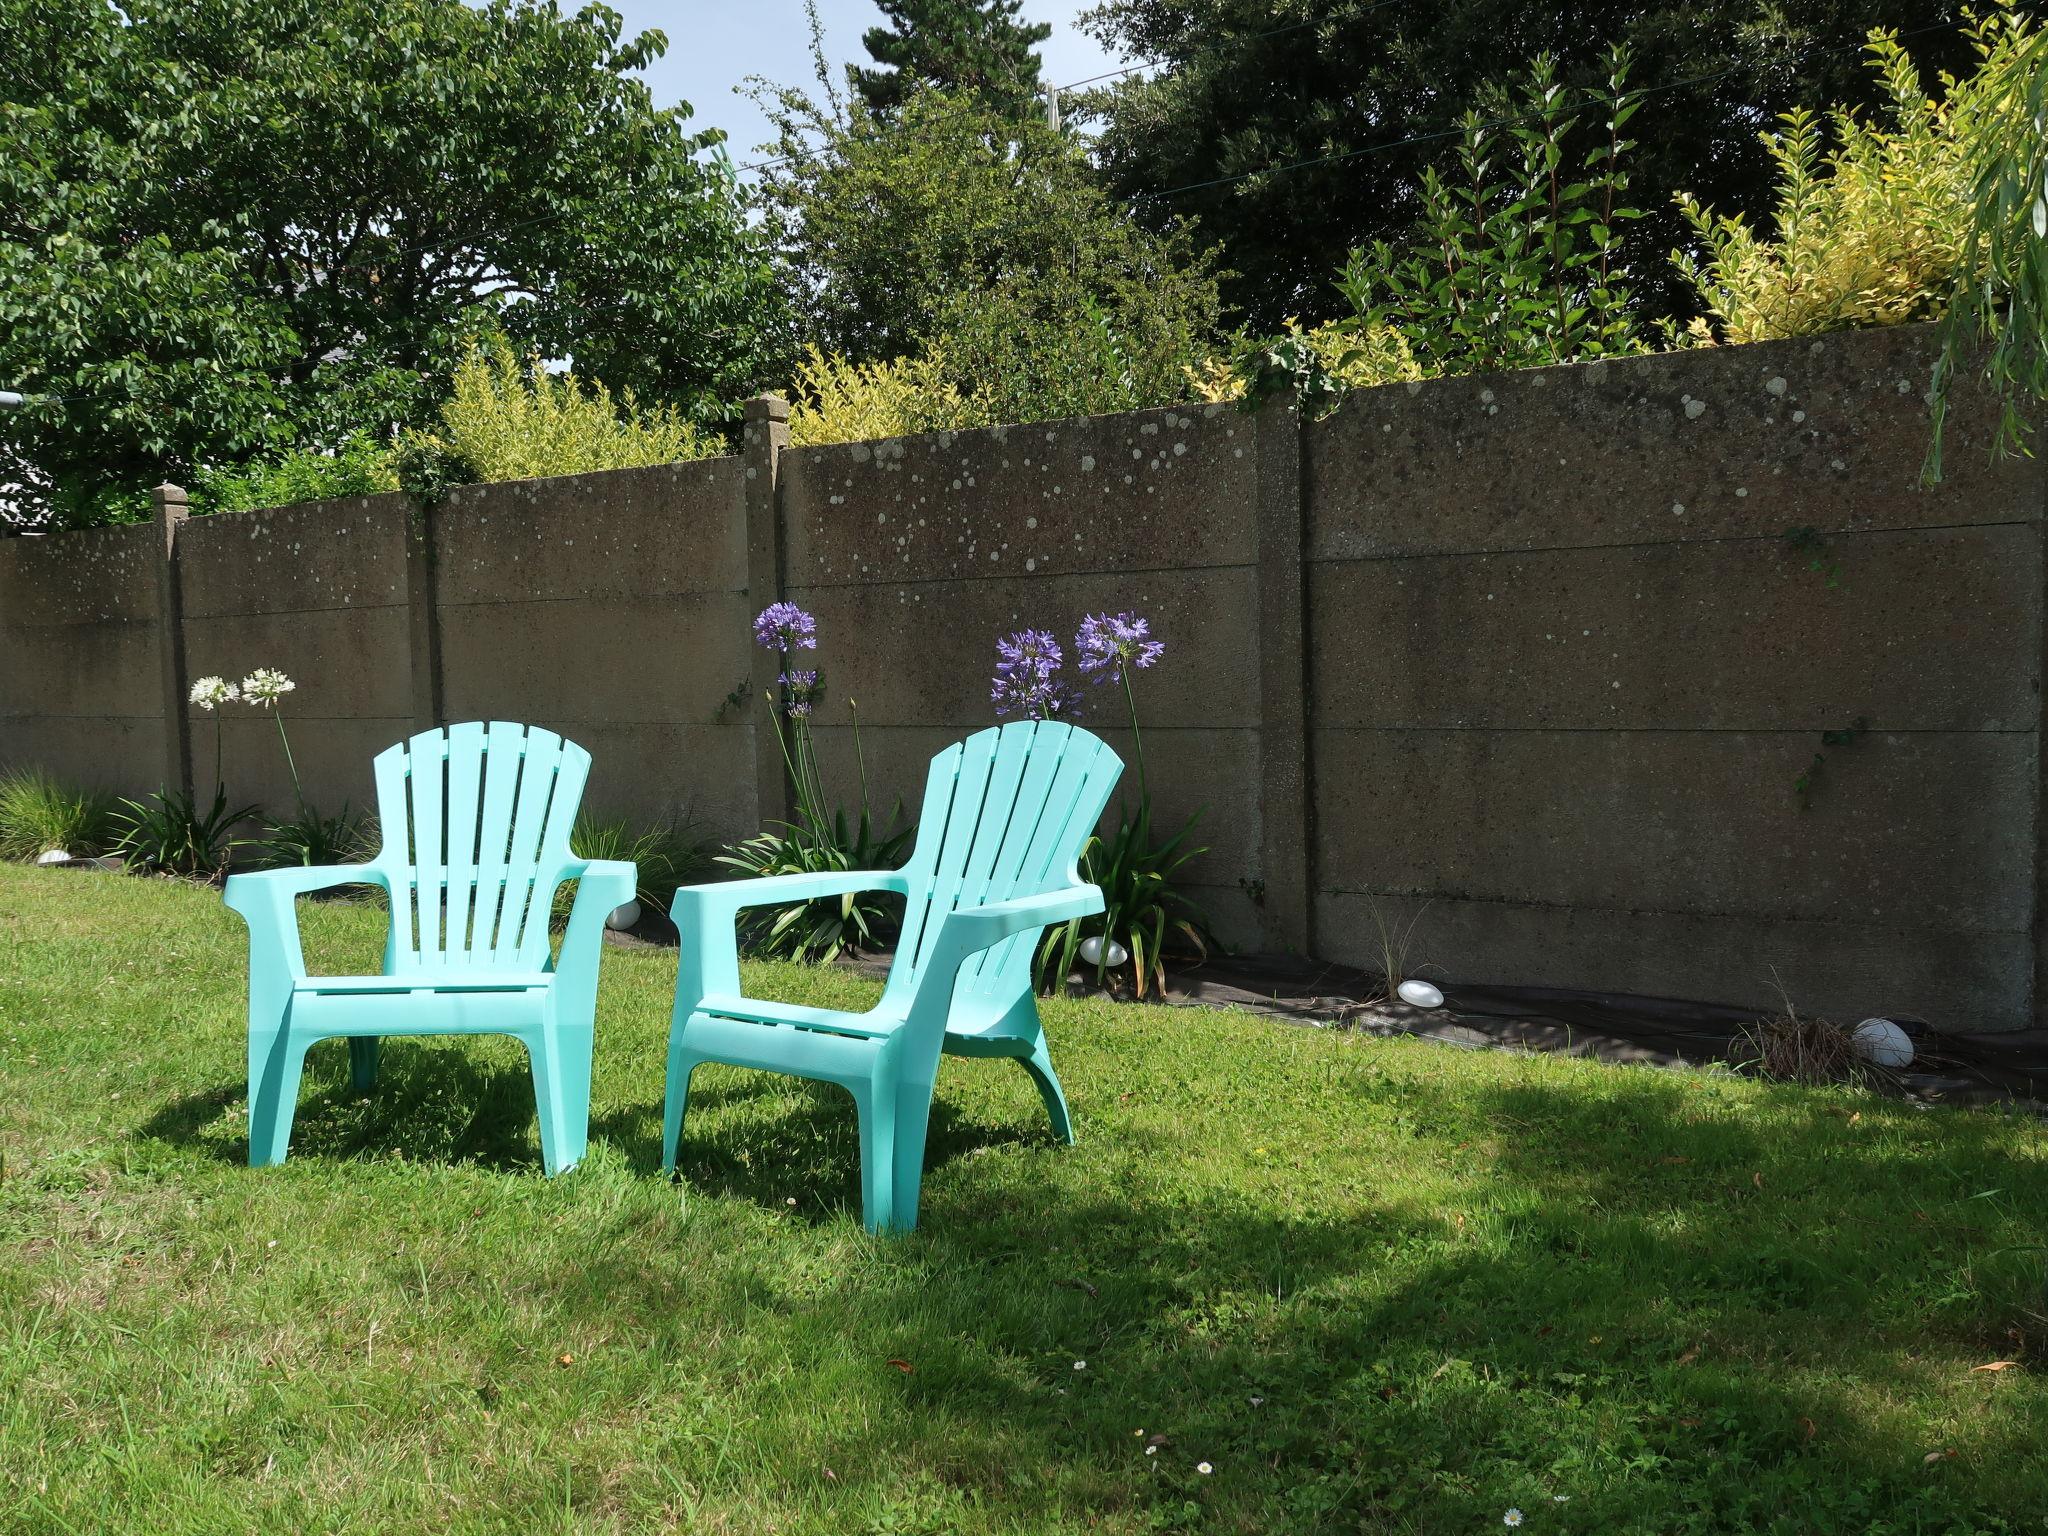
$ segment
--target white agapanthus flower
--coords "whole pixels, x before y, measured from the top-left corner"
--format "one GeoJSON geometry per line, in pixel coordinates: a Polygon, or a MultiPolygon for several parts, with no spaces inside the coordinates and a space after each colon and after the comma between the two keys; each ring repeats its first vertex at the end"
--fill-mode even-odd
{"type": "Polygon", "coordinates": [[[269,668],[257,668],[240,684],[243,700],[261,707],[270,707],[285,694],[295,689],[295,683],[280,670],[269,668]]]}
{"type": "Polygon", "coordinates": [[[194,681],[189,694],[189,702],[209,711],[219,706],[237,701],[241,696],[239,687],[218,676],[207,676],[194,681]]]}

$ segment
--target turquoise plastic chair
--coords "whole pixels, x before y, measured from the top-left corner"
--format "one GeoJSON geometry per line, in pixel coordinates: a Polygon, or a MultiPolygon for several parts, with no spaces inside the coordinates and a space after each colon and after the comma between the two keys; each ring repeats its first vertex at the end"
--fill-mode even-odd
{"type": "Polygon", "coordinates": [[[864,1221],[870,1230],[910,1230],[916,1225],[930,1103],[940,1054],[1016,1059],[1034,1079],[1059,1138],[1072,1142],[1071,1121],[1038,1019],[1032,978],[1038,934],[1049,924],[1103,910],[1101,891],[1079,879],[1078,859],[1124,766],[1100,739],[1061,722],[1018,722],[978,733],[932,759],[914,856],[903,869],[774,877],[679,889],[672,907],[682,946],[667,1068],[663,1168],[675,1169],[691,1074],[704,1061],[764,1069],[838,1084],[852,1092],[859,1117],[864,1221]],[[903,928],[884,993],[873,1011],[856,1014],[746,998],[741,994],[734,920],[743,909],[869,890],[899,892],[907,898],[903,928]]]}
{"type": "Polygon", "coordinates": [[[354,1087],[367,1093],[374,1084],[382,1036],[503,1033],[526,1045],[534,1078],[543,1160],[550,1175],[576,1164],[586,1149],[597,971],[605,917],[635,894],[634,864],[576,859],[568,843],[591,760],[586,750],[547,731],[506,722],[460,724],[419,734],[382,752],[374,762],[382,848],[367,864],[281,869],[230,876],[224,900],[246,920],[250,933],[249,1076],[250,1164],[261,1167],[285,1160],[306,1050],[322,1038],[348,1037],[354,1087]],[[387,891],[391,917],[380,975],[308,976],[296,923],[295,897],[344,884],[375,884],[387,891]],[[558,964],[551,956],[549,923],[554,891],[569,879],[579,882],[558,964]]]}

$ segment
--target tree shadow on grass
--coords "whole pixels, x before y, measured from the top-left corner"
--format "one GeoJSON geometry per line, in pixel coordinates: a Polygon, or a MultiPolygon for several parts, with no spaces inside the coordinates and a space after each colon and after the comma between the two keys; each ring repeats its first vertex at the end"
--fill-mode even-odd
{"type": "MultiPolygon", "coordinates": [[[[947,1174],[918,1234],[862,1250],[826,1288],[729,1250],[754,1217],[714,1209],[667,1234],[710,1305],[774,1334],[768,1353],[824,1380],[872,1367],[867,1411],[841,1420],[826,1456],[846,1484],[829,1497],[876,1497],[906,1467],[947,1467],[980,1504],[1163,1518],[1228,1530],[1490,1529],[1510,1506],[1542,1511],[1546,1528],[1590,1531],[1962,1529],[2038,1517],[2048,1493],[2048,1394],[2023,1376],[1970,1378],[1966,1366],[2038,1299],[2040,1254],[2002,1269],[1996,1257],[2048,1223],[2048,1192],[2015,1185],[2010,1128],[1982,1115],[1933,1116],[1875,1099],[1783,1099],[1731,1113],[1663,1074],[1621,1072],[1591,1092],[1570,1081],[1357,1082],[1359,1122],[1423,1140],[1464,1178],[1298,1200],[1227,1173],[1206,1183],[1142,1182],[1120,1199],[1053,1158],[1032,1163],[1037,1179],[984,1177],[961,1153],[1015,1138],[1015,1128],[960,1125],[936,1105],[929,1177],[947,1174]],[[1134,1428],[1168,1437],[1153,1457],[1134,1428]]],[[[708,1134],[690,1149],[717,1165],[693,1187],[772,1205],[783,1176],[828,1149],[853,1166],[851,1111],[823,1098],[708,1134]],[[752,1159],[731,1169],[729,1143],[747,1137],[752,1159]]],[[[565,1312],[603,1304],[626,1326],[660,1316],[671,1281],[622,1243],[551,1279],[565,1312]]],[[[812,1445],[817,1405],[801,1393],[747,1402],[758,1445],[812,1445]]],[[[1121,1159],[1172,1158],[1196,1127],[1148,1146],[1111,1127],[1121,1159]]],[[[1331,1124],[1331,1155],[1356,1156],[1342,1123],[1331,1124]]]]}
{"type": "MultiPolygon", "coordinates": [[[[468,1041],[397,1037],[385,1039],[377,1081],[368,1095],[357,1094],[350,1079],[346,1040],[319,1041],[308,1053],[290,1140],[289,1157],[341,1160],[398,1156],[419,1163],[469,1163],[495,1171],[536,1171],[540,1168],[533,1081],[523,1050],[512,1044],[480,1055],[468,1041]]],[[[141,1127],[142,1134],[235,1163],[247,1163],[247,1085],[239,1080],[170,1100],[141,1127]]]]}

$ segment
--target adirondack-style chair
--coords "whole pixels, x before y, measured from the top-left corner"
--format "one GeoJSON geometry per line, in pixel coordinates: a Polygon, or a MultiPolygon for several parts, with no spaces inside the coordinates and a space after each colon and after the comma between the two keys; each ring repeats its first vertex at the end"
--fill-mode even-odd
{"type": "Polygon", "coordinates": [[[502,1032],[526,1045],[534,1079],[543,1162],[550,1175],[577,1163],[585,1153],[597,974],[604,917],[635,893],[634,864],[574,858],[568,843],[591,759],[584,749],[548,731],[507,722],[473,722],[421,733],[384,751],[373,761],[383,846],[366,864],[269,870],[230,876],[224,900],[247,921],[250,935],[249,1048],[250,1164],[262,1167],[285,1160],[306,1049],[324,1038],[348,1037],[354,1087],[366,1093],[374,1083],[382,1036],[502,1032]],[[389,896],[390,920],[381,975],[308,976],[296,923],[295,897],[307,892],[355,883],[381,885],[389,896]],[[558,964],[550,955],[549,920],[555,890],[570,879],[579,882],[558,964]]]}
{"type": "Polygon", "coordinates": [[[932,759],[915,851],[905,868],[745,880],[679,889],[671,910],[682,940],[668,1060],[663,1167],[675,1168],[691,1073],[704,1061],[759,1068],[835,1083],[851,1091],[859,1117],[864,1221],[871,1230],[909,1230],[916,1225],[930,1103],[940,1054],[1013,1058],[1033,1077],[1059,1138],[1072,1142],[1071,1120],[1040,1029],[1032,981],[1036,940],[1046,925],[1103,910],[1101,891],[1079,880],[1078,858],[1124,765],[1100,739],[1063,722],[1024,722],[984,730],[932,759]],[[745,998],[740,989],[734,920],[742,909],[870,890],[899,892],[907,898],[904,923],[884,993],[873,1011],[858,1014],[745,998]]]}

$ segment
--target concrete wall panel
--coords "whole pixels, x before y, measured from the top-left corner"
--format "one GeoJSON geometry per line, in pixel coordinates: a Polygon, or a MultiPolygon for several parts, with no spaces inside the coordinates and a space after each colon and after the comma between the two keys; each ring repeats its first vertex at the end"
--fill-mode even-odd
{"type": "Polygon", "coordinates": [[[1321,888],[1368,889],[1607,910],[1636,910],[1943,929],[2020,929],[2030,921],[2033,895],[2032,783],[2036,767],[2031,733],[1873,733],[1854,744],[1829,748],[1803,811],[1794,786],[1821,744],[1806,733],[1538,731],[1326,731],[1317,735],[1321,888]]]}
{"type": "Polygon", "coordinates": [[[403,605],[407,602],[406,547],[410,502],[396,493],[377,496],[308,503],[293,507],[192,518],[178,531],[179,561],[184,613],[187,619],[240,614],[295,614],[332,609],[403,605]]]}
{"type": "Polygon", "coordinates": [[[788,580],[793,586],[1105,572],[1249,563],[1256,557],[1251,420],[1234,407],[1192,407],[794,450],[783,463],[788,580]]]}
{"type": "Polygon", "coordinates": [[[2040,544],[2037,524],[1841,536],[1818,555],[1773,538],[1318,563],[1310,568],[1314,716],[1324,726],[1385,726],[1835,730],[1861,715],[1891,728],[1994,731],[2027,727],[2034,717],[2040,688],[2040,544]]]}
{"type": "Polygon", "coordinates": [[[742,590],[745,586],[744,469],[737,457],[456,489],[435,515],[437,599],[443,604],[742,590]]]}
{"type": "Polygon", "coordinates": [[[2037,460],[1990,461],[1985,446],[1993,415],[1965,393],[1950,423],[1944,484],[1930,492],[1920,485],[1929,427],[1922,399],[1939,342],[1925,326],[1378,388],[1358,393],[1307,434],[1311,559],[1670,542],[1679,538],[1777,536],[1793,526],[1839,531],[2039,520],[2044,470],[2037,460]]]}

